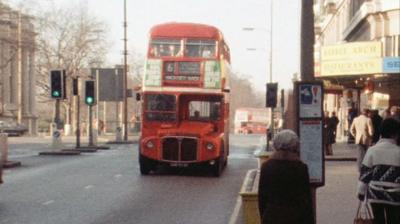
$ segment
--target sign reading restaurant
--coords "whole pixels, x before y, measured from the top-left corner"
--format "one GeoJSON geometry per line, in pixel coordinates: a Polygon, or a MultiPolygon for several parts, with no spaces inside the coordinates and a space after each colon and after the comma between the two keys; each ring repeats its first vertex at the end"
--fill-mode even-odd
{"type": "Polygon", "coordinates": [[[366,58],[368,59],[348,60],[334,61],[330,61],[322,62],[321,67],[321,72],[322,76],[346,75],[369,74],[374,74],[382,72],[382,58],[374,58],[370,59],[366,58]]]}
{"type": "Polygon", "coordinates": [[[325,46],[321,46],[320,76],[330,76],[353,75],[371,74],[382,73],[382,42],[354,42],[337,45],[325,46]]]}

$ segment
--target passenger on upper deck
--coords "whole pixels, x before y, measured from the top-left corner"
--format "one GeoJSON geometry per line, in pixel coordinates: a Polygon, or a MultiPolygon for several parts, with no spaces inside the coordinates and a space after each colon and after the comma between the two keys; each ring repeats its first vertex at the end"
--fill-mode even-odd
{"type": "Polygon", "coordinates": [[[151,48],[150,53],[151,56],[155,57],[159,57],[160,56],[159,52],[158,47],[157,45],[153,45],[151,48]]]}
{"type": "Polygon", "coordinates": [[[212,47],[208,46],[204,46],[202,53],[202,57],[205,58],[210,58],[214,56],[214,50],[213,52],[212,47]]]}
{"type": "Polygon", "coordinates": [[[179,46],[177,46],[172,44],[168,46],[169,52],[168,51],[168,56],[175,57],[182,56],[182,52],[179,46]]]}

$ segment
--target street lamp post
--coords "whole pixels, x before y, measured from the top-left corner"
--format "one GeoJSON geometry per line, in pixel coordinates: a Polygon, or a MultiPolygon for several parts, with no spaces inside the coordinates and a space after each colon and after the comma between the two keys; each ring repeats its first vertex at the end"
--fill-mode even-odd
{"type": "MultiPolygon", "coordinates": [[[[273,73],[272,69],[273,69],[272,65],[273,53],[273,0],[270,0],[270,26],[269,35],[270,33],[269,42],[270,46],[269,51],[269,60],[267,72],[269,69],[269,76],[267,80],[268,84],[273,82],[273,73]]],[[[271,134],[271,138],[273,137],[274,133],[274,109],[275,108],[271,107],[270,114],[270,126],[269,131],[271,134]]],[[[245,27],[241,29],[244,31],[253,31],[257,28],[251,27],[245,27]]],[[[266,150],[268,151],[270,147],[269,148],[268,133],[267,131],[266,136],[266,150]]],[[[250,51],[254,51],[258,49],[254,48],[247,48],[246,50],[250,51]]]]}
{"type": "MultiPolygon", "coordinates": [[[[270,53],[269,62],[269,82],[272,83],[273,75],[272,66],[273,48],[273,0],[270,0],[270,40],[270,44],[269,55],[270,53]]],[[[271,138],[271,140],[274,135],[274,109],[275,108],[271,107],[270,116],[270,126],[271,138]]],[[[270,149],[269,144],[268,135],[267,137],[267,150],[269,150],[270,149]]]]}
{"type": "Polygon", "coordinates": [[[127,53],[128,55],[127,48],[127,15],[126,8],[127,8],[126,4],[126,0],[124,0],[124,65],[123,84],[123,115],[124,137],[123,137],[125,142],[126,141],[128,140],[128,132],[127,115],[128,111],[127,104],[127,68],[128,70],[127,61],[127,53]]]}

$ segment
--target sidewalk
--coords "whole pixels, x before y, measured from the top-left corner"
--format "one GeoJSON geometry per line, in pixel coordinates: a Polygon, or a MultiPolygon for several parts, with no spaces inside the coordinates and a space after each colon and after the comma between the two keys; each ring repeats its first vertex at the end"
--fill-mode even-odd
{"type": "MultiPolygon", "coordinates": [[[[23,136],[21,137],[8,137],[8,158],[12,160],[22,157],[38,155],[38,153],[51,150],[52,136],[23,136]]],[[[65,148],[75,148],[76,142],[76,136],[63,136],[62,141],[65,148]]],[[[105,145],[109,141],[115,140],[115,135],[100,135],[97,140],[98,145],[105,145]]],[[[88,136],[81,136],[81,146],[88,146],[88,136]]],[[[130,135],[128,140],[132,141],[137,142],[138,138],[138,135],[130,135]]]]}
{"type": "Polygon", "coordinates": [[[333,145],[333,155],[329,156],[325,156],[325,160],[328,161],[356,161],[357,155],[357,146],[354,144],[347,144],[347,142],[343,141],[342,142],[338,142],[334,144],[333,145]]]}
{"type": "MultiPolygon", "coordinates": [[[[333,155],[329,156],[325,156],[325,160],[328,161],[356,161],[357,155],[357,146],[354,144],[348,144],[347,141],[343,140],[344,141],[339,141],[334,144],[333,145],[333,155]]],[[[257,151],[256,153],[260,151],[265,150],[266,146],[266,138],[265,136],[261,136],[257,147],[257,151]]]]}

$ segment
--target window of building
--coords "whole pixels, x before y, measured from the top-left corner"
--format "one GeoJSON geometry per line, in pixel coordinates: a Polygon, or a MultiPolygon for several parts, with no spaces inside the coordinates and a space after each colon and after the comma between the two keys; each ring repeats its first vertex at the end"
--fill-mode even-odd
{"type": "Polygon", "coordinates": [[[351,20],[359,10],[363,4],[366,0],[351,0],[350,7],[350,13],[349,13],[350,15],[349,19],[351,20]]]}

